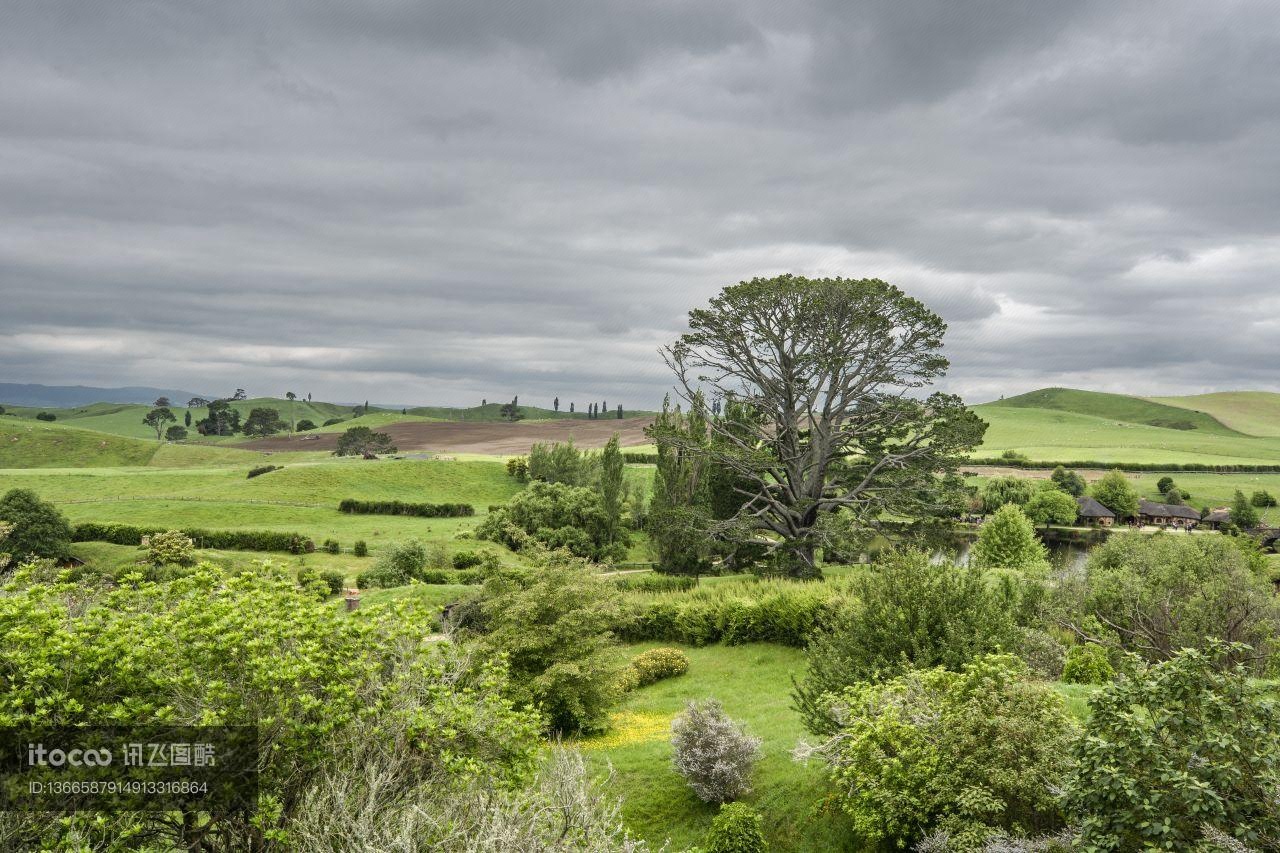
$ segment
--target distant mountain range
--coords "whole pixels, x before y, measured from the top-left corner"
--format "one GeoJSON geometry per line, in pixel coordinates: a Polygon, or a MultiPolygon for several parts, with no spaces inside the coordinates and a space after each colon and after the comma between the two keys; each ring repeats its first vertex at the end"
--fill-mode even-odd
{"type": "Polygon", "coordinates": [[[195,396],[206,396],[187,391],[143,386],[108,388],[85,386],[49,386],[37,384],[0,383],[0,404],[30,407],[71,408],[100,402],[130,404],[148,404],[162,396],[170,398],[175,404],[182,405],[195,396]]]}

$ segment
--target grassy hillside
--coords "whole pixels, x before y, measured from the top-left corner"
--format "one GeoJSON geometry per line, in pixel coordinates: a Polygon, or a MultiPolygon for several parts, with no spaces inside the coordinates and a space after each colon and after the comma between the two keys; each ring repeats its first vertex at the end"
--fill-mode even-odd
{"type": "Polygon", "coordinates": [[[974,409],[989,425],[983,444],[973,455],[984,457],[997,456],[1005,450],[1016,450],[1036,460],[1051,461],[1095,460],[1107,463],[1124,463],[1280,464],[1280,439],[1246,436],[1228,431],[1188,430],[1172,429],[1064,411],[986,404],[974,409]]]}
{"type": "Polygon", "coordinates": [[[1038,409],[1076,413],[1119,422],[1182,431],[1234,436],[1242,434],[1203,412],[1126,395],[1058,388],[1047,388],[986,404],[982,408],[1005,408],[1038,409]]]}
{"type": "Polygon", "coordinates": [[[1280,437],[1280,393],[1253,391],[1235,391],[1176,397],[1152,397],[1147,400],[1165,405],[1205,413],[1236,431],[1255,436],[1280,437]]]}
{"type": "MultiPolygon", "coordinates": [[[[88,406],[66,409],[11,408],[7,410],[20,418],[33,419],[41,410],[57,415],[57,422],[89,430],[127,437],[156,439],[154,431],[141,422],[151,407],[145,405],[98,403],[88,406]]],[[[298,401],[293,402],[297,420],[309,419],[318,426],[331,418],[352,418],[352,408],[329,403],[298,401]]],[[[290,402],[284,399],[268,398],[256,398],[232,403],[244,420],[253,408],[263,407],[276,409],[287,423],[290,417],[290,402]]],[[[180,405],[170,407],[178,419],[177,424],[183,424],[188,409],[180,405]]],[[[190,410],[193,424],[207,415],[207,411],[202,408],[190,410]]]]}

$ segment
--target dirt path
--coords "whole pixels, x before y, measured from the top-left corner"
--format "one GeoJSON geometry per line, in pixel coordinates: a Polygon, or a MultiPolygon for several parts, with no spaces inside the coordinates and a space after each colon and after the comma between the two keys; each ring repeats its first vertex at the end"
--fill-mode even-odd
{"type": "MultiPolygon", "coordinates": [[[[408,422],[391,424],[376,431],[389,433],[398,451],[430,451],[503,455],[526,454],[534,442],[566,441],[571,437],[578,446],[585,448],[602,448],[615,432],[624,447],[648,444],[642,429],[651,422],[649,418],[603,419],[596,420],[564,420],[507,423],[429,422],[408,422]]],[[[340,433],[305,433],[294,436],[282,436],[259,439],[235,445],[242,449],[269,451],[311,451],[335,449],[340,433]]]]}

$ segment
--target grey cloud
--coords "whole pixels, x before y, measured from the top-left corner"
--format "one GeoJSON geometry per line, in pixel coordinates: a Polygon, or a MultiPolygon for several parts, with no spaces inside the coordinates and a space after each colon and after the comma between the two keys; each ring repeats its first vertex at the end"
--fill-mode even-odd
{"type": "Polygon", "coordinates": [[[950,388],[988,396],[1071,380],[1120,387],[1141,363],[1163,388],[1277,387],[1275,317],[1280,236],[1280,10],[1267,2],[1130,4],[989,2],[929,8],[898,3],[625,2],[429,3],[65,3],[19,0],[0,15],[0,373],[17,381],[228,387],[307,385],[320,397],[465,403],[509,393],[655,405],[669,382],[654,351],[681,331],[684,312],[736,280],[782,272],[885,277],[925,300],[949,321],[950,388]]]}

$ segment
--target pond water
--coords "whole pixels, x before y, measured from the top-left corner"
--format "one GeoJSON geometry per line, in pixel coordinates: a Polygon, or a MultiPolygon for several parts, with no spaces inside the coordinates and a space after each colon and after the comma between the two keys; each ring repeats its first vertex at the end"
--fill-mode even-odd
{"type": "MultiPolygon", "coordinates": [[[[1083,569],[1089,553],[1097,543],[1049,539],[1044,542],[1049,553],[1050,563],[1057,569],[1075,572],[1083,569]]],[[[970,538],[958,538],[951,543],[936,549],[932,558],[934,562],[951,561],[958,565],[968,565],[974,540],[970,538]]]]}

